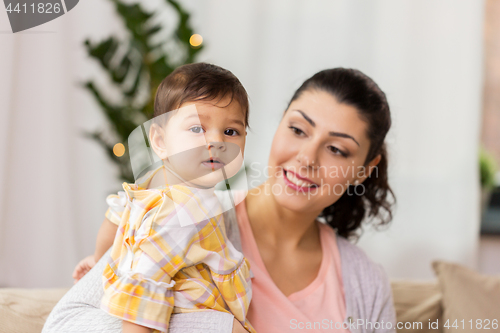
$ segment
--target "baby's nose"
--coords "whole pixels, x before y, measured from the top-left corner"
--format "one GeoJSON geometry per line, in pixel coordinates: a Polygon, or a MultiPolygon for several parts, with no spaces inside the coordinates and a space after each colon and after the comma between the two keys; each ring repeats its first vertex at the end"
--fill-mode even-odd
{"type": "Polygon", "coordinates": [[[220,142],[219,141],[215,142],[209,142],[207,145],[207,149],[215,149],[224,151],[226,148],[226,144],[224,142],[220,142]]]}

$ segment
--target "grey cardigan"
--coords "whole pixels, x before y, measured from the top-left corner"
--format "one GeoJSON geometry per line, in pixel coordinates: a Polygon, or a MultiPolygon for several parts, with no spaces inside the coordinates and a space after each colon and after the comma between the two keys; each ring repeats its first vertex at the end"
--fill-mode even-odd
{"type": "MultiPolygon", "coordinates": [[[[380,265],[373,263],[362,250],[348,241],[344,238],[337,236],[337,243],[340,254],[346,306],[346,316],[344,324],[352,333],[379,333],[396,332],[395,313],[389,281],[380,265]]],[[[103,295],[102,280],[102,273],[109,256],[107,252],[91,271],[69,290],[67,294],[59,301],[48,317],[41,333],[78,333],[82,332],[107,333],[121,333],[122,320],[109,315],[99,308],[101,299],[103,295]]],[[[231,314],[214,311],[204,311],[192,313],[174,314],[171,318],[169,332],[174,333],[232,333],[233,318],[231,314]]],[[[239,231],[234,210],[228,210],[224,214],[228,237],[235,247],[241,251],[241,244],[239,231]]]]}

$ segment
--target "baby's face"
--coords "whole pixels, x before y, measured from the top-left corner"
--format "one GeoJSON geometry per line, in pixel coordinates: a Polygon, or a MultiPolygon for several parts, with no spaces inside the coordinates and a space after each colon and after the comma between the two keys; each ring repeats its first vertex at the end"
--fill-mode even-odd
{"type": "Polygon", "coordinates": [[[192,184],[204,187],[212,187],[224,180],[224,173],[227,178],[234,176],[242,166],[246,134],[244,112],[238,103],[234,101],[228,105],[230,99],[226,98],[214,104],[218,101],[201,101],[184,103],[176,112],[169,115],[168,123],[157,130],[162,131],[162,143],[165,149],[165,156],[160,156],[171,169],[192,184]]]}

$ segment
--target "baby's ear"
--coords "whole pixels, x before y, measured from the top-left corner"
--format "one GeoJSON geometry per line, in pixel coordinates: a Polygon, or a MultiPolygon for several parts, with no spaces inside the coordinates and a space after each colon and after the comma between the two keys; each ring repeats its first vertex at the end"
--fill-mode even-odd
{"type": "Polygon", "coordinates": [[[157,124],[152,124],[150,128],[149,134],[149,138],[150,144],[153,150],[156,154],[161,160],[165,160],[168,156],[168,155],[165,144],[165,132],[162,127],[157,124]]]}

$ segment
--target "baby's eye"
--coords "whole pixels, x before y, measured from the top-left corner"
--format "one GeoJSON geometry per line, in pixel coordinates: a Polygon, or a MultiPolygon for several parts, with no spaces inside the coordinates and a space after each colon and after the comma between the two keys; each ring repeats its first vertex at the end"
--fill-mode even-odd
{"type": "Polygon", "coordinates": [[[199,133],[203,133],[204,131],[202,127],[200,126],[197,126],[193,127],[189,129],[191,132],[199,134],[199,133]]]}
{"type": "Polygon", "coordinates": [[[239,132],[233,129],[229,129],[225,130],[224,134],[230,136],[235,136],[239,134],[239,132]]]}

